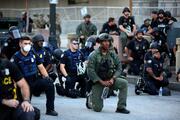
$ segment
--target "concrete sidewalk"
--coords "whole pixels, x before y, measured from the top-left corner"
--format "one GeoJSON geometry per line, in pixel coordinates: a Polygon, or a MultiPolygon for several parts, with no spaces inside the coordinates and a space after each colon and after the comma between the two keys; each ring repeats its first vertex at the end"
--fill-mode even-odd
{"type": "Polygon", "coordinates": [[[41,112],[41,120],[180,120],[180,92],[172,92],[172,96],[150,96],[145,94],[139,96],[135,95],[134,90],[134,85],[130,84],[129,85],[128,97],[127,104],[127,108],[132,112],[128,115],[117,113],[115,113],[115,111],[117,103],[117,97],[111,97],[105,100],[104,103],[104,107],[102,112],[98,113],[90,110],[85,107],[85,98],[83,98],[73,99],[56,95],[55,108],[58,111],[59,115],[58,117],[54,117],[45,115],[45,102],[46,100],[45,95],[41,95],[41,97],[33,97],[32,100],[32,104],[37,107],[40,108],[41,112]]]}

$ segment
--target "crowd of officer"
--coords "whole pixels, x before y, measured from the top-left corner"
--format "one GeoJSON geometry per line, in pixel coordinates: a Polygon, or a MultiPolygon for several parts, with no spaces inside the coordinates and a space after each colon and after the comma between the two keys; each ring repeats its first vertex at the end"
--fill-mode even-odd
{"type": "MultiPolygon", "coordinates": [[[[103,99],[107,98],[106,94],[115,89],[120,91],[118,96],[119,100],[116,112],[128,114],[130,111],[126,109],[127,89],[127,80],[122,75],[122,65],[117,55],[117,51],[113,47],[113,39],[111,35],[119,35],[122,43],[122,50],[127,56],[129,67],[128,73],[138,75],[143,74],[143,78],[147,83],[146,92],[152,95],[157,95],[160,87],[165,87],[169,84],[167,77],[169,76],[165,72],[164,65],[165,57],[172,57],[174,53],[169,48],[167,42],[167,33],[169,25],[176,21],[176,19],[172,17],[169,11],[164,12],[163,10],[155,11],[152,12],[152,19],[150,24],[150,19],[145,20],[143,25],[138,30],[133,17],[129,15],[131,11],[127,7],[122,11],[123,16],[119,17],[118,26],[115,23],[115,18],[110,17],[106,23],[104,23],[99,36],[97,36],[97,27],[90,21],[91,15],[84,15],[84,22],[79,25],[76,30],[77,35],[69,40],[69,48],[63,52],[61,49],[52,50],[50,45],[44,46],[44,38],[42,34],[37,34],[31,38],[27,36],[22,36],[17,27],[13,26],[9,28],[9,38],[5,43],[1,43],[0,70],[1,81],[0,86],[0,112],[2,120],[10,119],[8,117],[31,120],[39,119],[39,110],[31,105],[32,95],[39,96],[43,92],[45,92],[46,98],[46,114],[48,115],[57,116],[58,114],[55,110],[54,100],[55,102],[55,91],[54,82],[58,76],[60,84],[56,84],[56,89],[58,94],[73,98],[82,97],[87,97],[87,101],[86,104],[87,108],[92,109],[95,111],[100,112],[103,107],[103,99]],[[152,40],[148,41],[142,37],[145,35],[152,35],[152,40]],[[3,110],[4,108],[8,111],[7,112],[3,110]],[[65,81],[61,78],[65,77],[65,81]]],[[[179,74],[178,72],[177,80],[179,80],[179,74]]]]}

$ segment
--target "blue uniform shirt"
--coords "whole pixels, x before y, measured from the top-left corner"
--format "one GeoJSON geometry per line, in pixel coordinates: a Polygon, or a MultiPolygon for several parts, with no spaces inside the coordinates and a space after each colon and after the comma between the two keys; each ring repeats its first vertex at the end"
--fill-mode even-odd
{"type": "Polygon", "coordinates": [[[41,64],[41,61],[39,57],[31,50],[28,54],[29,55],[25,56],[19,51],[14,54],[12,58],[14,59],[14,63],[18,66],[22,73],[23,73],[24,77],[27,77],[35,75],[39,72],[38,71],[37,65],[41,64]]]}
{"type": "Polygon", "coordinates": [[[61,64],[65,64],[65,68],[68,74],[78,75],[77,74],[77,64],[81,63],[79,62],[83,62],[85,61],[84,56],[81,51],[77,50],[76,52],[72,52],[69,48],[68,50],[64,51],[64,54],[62,54],[61,59],[61,64]]]}

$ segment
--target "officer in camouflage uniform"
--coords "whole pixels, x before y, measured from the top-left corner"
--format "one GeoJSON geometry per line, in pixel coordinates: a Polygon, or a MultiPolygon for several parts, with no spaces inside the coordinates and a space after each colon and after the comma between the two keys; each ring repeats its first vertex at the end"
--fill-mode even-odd
{"type": "Polygon", "coordinates": [[[89,61],[87,67],[87,73],[90,79],[93,81],[92,92],[87,98],[86,104],[87,108],[92,108],[94,111],[99,112],[102,110],[103,106],[103,100],[101,96],[102,96],[103,89],[106,87],[110,88],[110,90],[119,90],[119,99],[116,111],[118,113],[130,114],[130,111],[126,109],[126,103],[127,95],[128,83],[125,79],[121,78],[120,74],[121,70],[121,64],[117,55],[111,50],[109,50],[110,46],[111,38],[108,34],[103,34],[105,33],[101,34],[100,34],[99,38],[100,42],[100,47],[96,50],[91,53],[89,57],[89,61]],[[90,103],[92,102],[91,106],[90,107],[90,103]]]}

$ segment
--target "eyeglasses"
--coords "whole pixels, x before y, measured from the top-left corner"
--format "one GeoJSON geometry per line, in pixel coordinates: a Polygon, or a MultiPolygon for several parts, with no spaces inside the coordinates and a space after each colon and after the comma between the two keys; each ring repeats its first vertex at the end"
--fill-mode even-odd
{"type": "Polygon", "coordinates": [[[79,45],[79,43],[71,43],[74,45],[79,45]]]}

